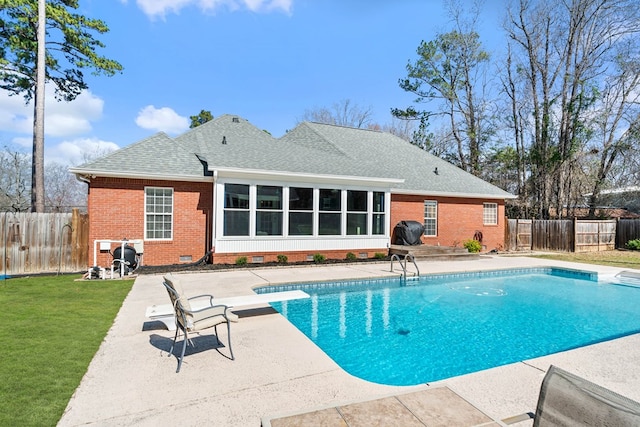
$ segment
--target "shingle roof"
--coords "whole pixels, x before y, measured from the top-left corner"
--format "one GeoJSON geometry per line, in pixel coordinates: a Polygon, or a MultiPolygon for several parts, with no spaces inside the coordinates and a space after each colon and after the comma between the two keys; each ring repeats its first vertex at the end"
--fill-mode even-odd
{"type": "Polygon", "coordinates": [[[223,115],[173,139],[162,133],[152,136],[90,163],[71,169],[75,174],[135,175],[173,178],[202,179],[205,174],[203,160],[209,169],[240,169],[275,173],[354,177],[390,180],[405,180],[396,184],[392,191],[407,193],[476,197],[511,198],[510,194],[389,133],[331,125],[305,122],[278,139],[257,128],[239,116],[223,115]]]}

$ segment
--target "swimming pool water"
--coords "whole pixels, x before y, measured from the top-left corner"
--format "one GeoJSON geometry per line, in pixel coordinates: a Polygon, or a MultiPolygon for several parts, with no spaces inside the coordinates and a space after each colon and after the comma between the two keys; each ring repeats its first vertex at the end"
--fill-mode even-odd
{"type": "Polygon", "coordinates": [[[640,288],[597,283],[589,274],[570,271],[537,269],[530,272],[512,272],[425,276],[418,281],[382,280],[344,284],[339,283],[291,286],[286,289],[302,289],[311,295],[311,299],[288,301],[272,305],[350,374],[372,382],[393,385],[412,385],[429,382],[554,353],[640,332],[640,288]]]}

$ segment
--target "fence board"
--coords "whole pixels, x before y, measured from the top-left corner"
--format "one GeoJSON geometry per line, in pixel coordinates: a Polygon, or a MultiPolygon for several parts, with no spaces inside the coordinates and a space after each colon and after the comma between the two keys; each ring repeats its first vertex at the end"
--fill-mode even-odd
{"type": "Polygon", "coordinates": [[[532,220],[528,219],[508,219],[506,224],[507,224],[505,232],[505,246],[506,250],[531,250],[532,239],[531,241],[532,233],[531,229],[532,225],[532,220]]]}
{"type": "Polygon", "coordinates": [[[617,224],[616,235],[616,248],[625,248],[626,243],[631,240],[640,239],[640,219],[619,219],[617,224]]]}
{"type": "Polygon", "coordinates": [[[616,220],[580,220],[576,222],[576,235],[575,252],[587,252],[611,250],[615,249],[616,231],[616,220]]]}
{"type": "Polygon", "coordinates": [[[0,218],[0,230],[2,238],[0,245],[0,250],[3,255],[1,265],[3,275],[15,275],[45,272],[76,272],[83,271],[88,264],[88,216],[75,210],[71,213],[24,213],[4,212],[0,218]]]}
{"type": "Polygon", "coordinates": [[[532,250],[572,251],[574,246],[574,224],[572,220],[536,220],[532,222],[532,250]]]}
{"type": "Polygon", "coordinates": [[[616,248],[622,248],[628,240],[640,238],[640,220],[636,219],[626,220],[534,220],[508,219],[505,234],[505,245],[508,250],[540,250],[580,252],[612,250],[616,248]]]}

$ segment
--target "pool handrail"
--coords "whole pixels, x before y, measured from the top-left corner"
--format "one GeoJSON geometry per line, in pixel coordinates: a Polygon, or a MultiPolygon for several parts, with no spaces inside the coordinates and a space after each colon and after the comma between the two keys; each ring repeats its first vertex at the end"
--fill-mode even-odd
{"type": "Polygon", "coordinates": [[[391,258],[391,265],[390,269],[392,273],[393,271],[393,265],[394,259],[399,261],[398,262],[403,270],[403,276],[406,280],[407,274],[407,261],[409,258],[412,262],[416,270],[415,276],[419,276],[420,274],[415,258],[415,256],[411,254],[405,254],[404,257],[404,265],[402,262],[398,254],[393,254],[391,258]]]}

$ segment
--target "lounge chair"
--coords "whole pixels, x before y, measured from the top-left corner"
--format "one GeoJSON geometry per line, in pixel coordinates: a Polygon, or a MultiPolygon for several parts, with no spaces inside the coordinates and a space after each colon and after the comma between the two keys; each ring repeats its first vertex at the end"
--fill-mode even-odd
{"type": "Polygon", "coordinates": [[[179,280],[171,274],[164,276],[163,284],[167,290],[175,311],[176,325],[176,331],[169,355],[172,355],[178,335],[182,331],[184,336],[183,344],[181,354],[178,359],[177,373],[179,372],[182,364],[186,348],[188,342],[192,345],[194,345],[190,339],[188,334],[213,327],[215,331],[216,339],[219,345],[222,345],[217,330],[217,325],[224,323],[227,325],[228,341],[230,355],[230,359],[235,360],[231,346],[230,322],[237,322],[239,317],[230,311],[230,307],[223,305],[213,305],[213,295],[199,295],[188,299],[185,295],[179,280]],[[209,300],[209,305],[196,310],[192,310],[190,302],[196,300],[206,298],[209,300]]]}
{"type": "Polygon", "coordinates": [[[552,365],[551,366],[542,382],[535,415],[530,413],[501,420],[506,424],[512,424],[534,417],[533,427],[555,426],[594,426],[623,427],[640,426],[640,403],[632,400],[552,365]]]}

